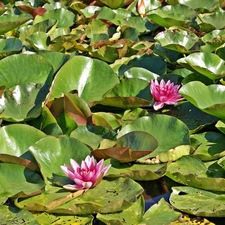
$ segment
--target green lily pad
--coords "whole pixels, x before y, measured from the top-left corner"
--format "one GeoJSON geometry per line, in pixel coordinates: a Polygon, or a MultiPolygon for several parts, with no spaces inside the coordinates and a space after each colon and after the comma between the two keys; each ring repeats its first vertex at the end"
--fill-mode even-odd
{"type": "Polygon", "coordinates": [[[222,29],[225,25],[225,15],[224,11],[217,11],[219,12],[206,13],[202,14],[198,14],[196,21],[203,31],[208,32],[209,32],[216,29],[222,29]]]}
{"type": "Polygon", "coordinates": [[[66,63],[64,65],[58,72],[52,85],[52,90],[50,100],[60,97],[62,95],[74,90],[78,90],[78,96],[85,100],[88,104],[93,101],[97,101],[102,100],[107,93],[119,82],[117,77],[109,66],[105,63],[101,61],[82,56],[75,56],[66,63]],[[101,70],[98,69],[101,68],[101,70]]]}
{"type": "Polygon", "coordinates": [[[158,164],[154,164],[154,161],[144,164],[136,163],[120,163],[118,160],[114,159],[109,159],[105,161],[105,165],[111,164],[112,165],[109,170],[107,174],[107,177],[111,178],[120,177],[128,177],[135,180],[140,181],[145,181],[156,180],[162,177],[166,174],[167,165],[164,163],[158,164]]]}
{"type": "Polygon", "coordinates": [[[196,12],[192,9],[186,6],[178,4],[174,5],[167,5],[161,8],[154,10],[150,11],[147,15],[147,17],[156,23],[164,27],[178,26],[182,26],[191,22],[194,17],[196,16],[196,12]]]}
{"type": "Polygon", "coordinates": [[[225,31],[223,30],[213,30],[212,32],[208,33],[201,38],[204,43],[214,47],[213,48],[215,49],[219,47],[224,44],[225,40],[225,31]]]}
{"type": "Polygon", "coordinates": [[[168,115],[173,116],[179,119],[187,125],[191,133],[194,133],[202,129],[211,124],[212,124],[218,120],[218,118],[203,112],[189,102],[183,102],[181,103],[175,107],[168,110],[162,112],[168,115]]]}
{"type": "Polygon", "coordinates": [[[99,1],[103,3],[111,8],[115,9],[118,8],[125,6],[131,3],[133,1],[131,0],[113,0],[115,1],[107,0],[101,0],[99,1]]]}
{"type": "Polygon", "coordinates": [[[93,149],[97,149],[99,146],[100,142],[104,139],[108,139],[113,140],[115,137],[116,133],[112,131],[105,127],[99,126],[83,125],[85,126],[80,126],[72,132],[70,136],[79,140],[89,146],[93,149]]]}
{"type": "Polygon", "coordinates": [[[12,197],[19,193],[19,196],[27,196],[31,195],[36,192],[41,192],[41,190],[45,185],[40,175],[20,165],[13,164],[9,163],[1,163],[0,166],[1,173],[0,176],[1,181],[0,192],[0,203],[1,203],[5,201],[10,197],[12,197]]]}
{"type": "Polygon", "coordinates": [[[205,133],[195,134],[191,136],[191,141],[197,144],[194,154],[195,155],[199,158],[204,161],[208,161],[218,159],[225,155],[225,147],[224,149],[225,141],[225,135],[217,132],[203,132],[205,133]]]}
{"type": "Polygon", "coordinates": [[[166,176],[167,176],[171,179],[179,183],[193,187],[213,191],[225,191],[225,187],[224,170],[218,166],[208,164],[205,165],[200,159],[195,156],[183,156],[183,157],[174,162],[171,163],[167,168],[167,172],[166,176]],[[221,173],[218,175],[219,171],[221,173]]]}
{"type": "Polygon", "coordinates": [[[0,205],[0,214],[3,215],[5,215],[0,217],[0,224],[6,224],[4,225],[15,224],[20,224],[25,223],[28,225],[39,225],[38,221],[35,219],[34,215],[30,212],[25,210],[21,210],[15,207],[11,207],[4,205],[0,205]]]}
{"type": "Polygon", "coordinates": [[[31,45],[33,47],[37,50],[48,50],[49,35],[47,33],[40,31],[35,33],[34,33],[27,38],[26,37],[26,41],[28,41],[31,45]]]}
{"type": "Polygon", "coordinates": [[[50,63],[49,63],[43,58],[41,56],[28,54],[20,54],[16,55],[13,55],[5,58],[0,61],[1,72],[0,73],[0,81],[1,85],[5,86],[5,90],[0,98],[1,105],[0,103],[1,118],[11,121],[22,121],[26,119],[37,117],[41,114],[41,110],[42,104],[46,97],[48,93],[50,84],[51,84],[53,76],[53,69],[50,63]],[[15,115],[15,111],[17,112],[15,115]]]}
{"type": "Polygon", "coordinates": [[[5,57],[16,53],[20,51],[21,51],[22,47],[22,43],[19,39],[15,38],[10,38],[6,39],[0,39],[0,59],[4,58],[5,57]]]}
{"type": "Polygon", "coordinates": [[[165,115],[161,115],[157,114],[159,115],[154,115],[147,117],[143,117],[133,122],[132,124],[128,125],[121,129],[121,130],[118,134],[118,138],[132,131],[143,131],[148,133],[155,137],[158,142],[158,147],[149,155],[147,156],[152,157],[154,157],[163,152],[165,152],[169,150],[178,146],[185,145],[189,145],[189,131],[185,124],[179,120],[174,117],[169,116],[165,115]],[[159,127],[163,127],[163,129],[159,129],[159,127]]]}
{"type": "Polygon", "coordinates": [[[73,25],[74,23],[75,18],[75,14],[71,12],[70,11],[63,8],[57,8],[59,9],[50,10],[46,12],[42,15],[41,16],[37,15],[34,20],[34,24],[36,24],[46,20],[50,19],[58,21],[57,26],[58,27],[69,27],[73,25]]]}
{"type": "Polygon", "coordinates": [[[225,87],[222,85],[211,85],[207,86],[202,83],[198,81],[193,81],[184,85],[179,91],[179,93],[195,106],[204,112],[220,118],[225,118],[225,107],[224,103],[225,101],[225,97],[224,93],[225,91],[225,87]]]}
{"type": "Polygon", "coordinates": [[[172,193],[170,199],[170,203],[177,209],[178,209],[183,212],[197,216],[208,217],[224,217],[225,213],[224,200],[225,202],[225,195],[223,194],[206,191],[191,187],[172,187],[173,192],[172,193]]]}
{"type": "Polygon", "coordinates": [[[156,40],[160,43],[162,47],[179,52],[184,53],[189,53],[193,47],[198,41],[199,40],[198,36],[188,30],[182,29],[178,27],[170,27],[170,28],[157,34],[155,37],[156,40]]]}
{"type": "Polygon", "coordinates": [[[216,9],[219,5],[219,2],[216,0],[210,0],[212,1],[204,0],[199,1],[193,0],[178,0],[178,1],[180,4],[185,5],[193,9],[206,9],[208,11],[212,11],[216,9]]]}
{"type": "Polygon", "coordinates": [[[28,124],[34,127],[48,135],[59,135],[63,134],[63,132],[58,123],[57,122],[57,121],[50,111],[48,107],[44,106],[43,108],[42,106],[42,111],[40,116],[38,118],[28,121],[28,124]]]}
{"type": "Polygon", "coordinates": [[[33,211],[46,211],[50,213],[65,214],[79,215],[83,215],[92,214],[97,212],[104,213],[111,213],[120,211],[125,209],[129,207],[137,201],[137,198],[143,191],[142,187],[134,181],[128,178],[118,178],[120,179],[109,180],[111,181],[102,180],[100,184],[84,193],[83,194],[83,190],[73,193],[66,191],[61,190],[55,187],[50,190],[45,192],[40,195],[29,198],[17,200],[16,205],[20,208],[22,208],[33,211]]]}
{"type": "Polygon", "coordinates": [[[177,220],[181,215],[181,213],[177,212],[174,211],[167,202],[163,199],[160,200],[158,204],[153,205],[144,215],[144,201],[143,197],[140,197],[137,202],[135,202],[132,206],[127,209],[126,209],[119,213],[107,214],[102,214],[98,213],[97,216],[98,219],[103,222],[110,225],[123,225],[124,223],[131,224],[147,224],[151,223],[155,225],[167,225],[177,220]],[[160,217],[158,216],[160,213],[160,217]]]}
{"type": "Polygon", "coordinates": [[[46,135],[46,134],[35,128],[34,127],[23,124],[13,124],[7,126],[1,127],[0,131],[1,147],[1,153],[15,156],[27,159],[34,161],[33,157],[31,155],[28,151],[28,148],[39,140],[47,136],[46,135]]]}
{"type": "Polygon", "coordinates": [[[70,159],[72,158],[79,163],[88,155],[91,153],[88,147],[79,141],[73,138],[67,137],[63,137],[57,138],[52,136],[48,136],[42,139],[29,148],[29,150],[35,158],[40,166],[40,170],[46,182],[53,178],[53,174],[57,174],[62,175],[64,174],[61,169],[60,166],[65,164],[70,165],[70,159]]]}
{"type": "Polygon", "coordinates": [[[202,53],[197,52],[199,53],[193,53],[184,58],[179,59],[178,62],[182,66],[195,72],[195,71],[213,80],[218,79],[225,76],[225,63],[218,55],[211,53],[206,53],[200,52],[202,53]]]}
{"type": "Polygon", "coordinates": [[[33,213],[34,219],[35,217],[38,222],[38,224],[44,225],[48,225],[50,224],[55,225],[60,224],[69,225],[73,224],[80,225],[88,225],[92,224],[93,218],[93,216],[92,215],[80,216],[68,215],[64,215],[52,214],[44,212],[45,213],[33,213]]]}
{"type": "Polygon", "coordinates": [[[164,152],[159,154],[159,160],[162,162],[174,161],[180,158],[185,155],[189,155],[190,153],[190,145],[181,145],[169,150],[170,151],[164,152]]]}
{"type": "Polygon", "coordinates": [[[18,27],[26,22],[31,19],[32,19],[32,16],[27,14],[22,14],[20,15],[4,15],[0,16],[0,34],[3,34],[18,27]]]}

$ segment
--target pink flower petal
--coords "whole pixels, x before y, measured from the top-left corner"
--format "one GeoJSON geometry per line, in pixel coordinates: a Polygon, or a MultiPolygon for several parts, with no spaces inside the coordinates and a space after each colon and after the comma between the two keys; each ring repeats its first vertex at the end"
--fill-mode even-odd
{"type": "Polygon", "coordinates": [[[159,102],[155,102],[153,106],[154,110],[158,110],[162,108],[163,108],[164,104],[165,103],[159,102]]]}
{"type": "Polygon", "coordinates": [[[75,160],[71,159],[70,159],[70,162],[72,167],[74,171],[78,171],[76,170],[81,167],[79,165],[75,160]]]}

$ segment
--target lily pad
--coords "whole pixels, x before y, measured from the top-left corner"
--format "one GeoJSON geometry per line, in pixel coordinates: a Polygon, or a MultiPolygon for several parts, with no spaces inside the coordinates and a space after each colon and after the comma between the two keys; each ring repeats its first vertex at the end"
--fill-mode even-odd
{"type": "Polygon", "coordinates": [[[32,16],[27,14],[22,14],[20,15],[4,15],[0,16],[0,34],[3,34],[18,27],[26,22],[31,19],[32,19],[32,16]]]}
{"type": "Polygon", "coordinates": [[[1,153],[19,157],[34,161],[33,157],[31,155],[28,151],[28,148],[39,140],[47,136],[45,134],[39,130],[34,128],[34,127],[23,124],[13,124],[7,126],[1,127],[0,131],[1,147],[1,153]],[[29,139],[27,138],[29,135],[29,139]]]}
{"type": "Polygon", "coordinates": [[[107,177],[111,178],[120,177],[128,177],[135,180],[140,181],[145,181],[156,180],[162,177],[166,174],[167,164],[163,163],[159,164],[154,164],[154,161],[145,164],[135,163],[120,163],[118,160],[114,159],[109,159],[105,161],[105,165],[111,164],[111,166],[107,174],[107,177]]]}
{"type": "Polygon", "coordinates": [[[186,6],[178,4],[174,5],[167,5],[161,8],[154,10],[150,11],[147,15],[147,17],[156,23],[164,27],[178,26],[182,26],[191,22],[194,17],[196,16],[196,12],[192,9],[186,6]]]}
{"type": "Polygon", "coordinates": [[[57,8],[59,9],[50,10],[46,12],[42,15],[41,16],[37,15],[34,20],[34,24],[36,24],[49,19],[56,20],[58,21],[57,26],[58,27],[69,27],[73,25],[74,24],[75,14],[74,14],[68,10],[67,10],[63,8],[57,8]]]}
{"type": "Polygon", "coordinates": [[[215,191],[225,191],[225,186],[224,171],[221,167],[220,169],[220,175],[218,175],[218,174],[219,167],[214,168],[216,167],[211,165],[205,165],[200,159],[195,156],[183,156],[183,157],[172,163],[168,166],[166,176],[175,181],[182,184],[206,190],[215,191]]]}
{"type": "Polygon", "coordinates": [[[225,25],[225,15],[224,11],[217,11],[219,12],[206,13],[202,14],[198,14],[196,21],[203,31],[208,32],[209,32],[216,29],[222,29],[225,25]]]}
{"type": "Polygon", "coordinates": [[[5,205],[1,205],[0,208],[0,214],[5,216],[1,216],[0,220],[0,224],[6,224],[4,225],[13,224],[20,224],[25,223],[28,225],[39,225],[38,221],[37,221],[32,213],[26,210],[21,210],[15,207],[10,207],[5,205]]]}
{"type": "Polygon", "coordinates": [[[165,115],[161,115],[157,114],[159,115],[153,115],[148,117],[146,116],[139,119],[121,129],[121,130],[118,134],[118,138],[132,131],[143,131],[148,133],[155,137],[158,142],[158,147],[149,155],[147,156],[152,157],[154,157],[163,152],[165,152],[175,147],[182,145],[188,145],[189,143],[189,131],[185,124],[179,120],[174,117],[169,116],[165,115]],[[163,127],[163,129],[158,129],[159,127],[163,127]]]}
{"type": "Polygon", "coordinates": [[[208,11],[212,11],[216,9],[219,5],[219,2],[216,0],[210,0],[212,1],[204,0],[199,1],[193,0],[178,0],[179,3],[183,5],[185,5],[193,9],[204,9],[208,11]]]}
{"type": "Polygon", "coordinates": [[[225,213],[225,209],[224,205],[225,195],[223,194],[206,191],[191,187],[172,187],[173,192],[172,193],[170,199],[170,203],[176,208],[183,212],[197,216],[208,217],[224,217],[225,213]]]}
{"type": "Polygon", "coordinates": [[[218,159],[225,155],[225,147],[224,149],[225,141],[225,135],[217,132],[203,132],[205,133],[195,134],[191,136],[191,141],[195,143],[197,142],[197,145],[195,149],[194,155],[195,155],[203,161],[208,161],[218,159]]]}
{"type": "Polygon", "coordinates": [[[209,113],[205,113],[193,105],[189,102],[183,102],[181,103],[175,107],[168,110],[162,112],[168,115],[173,116],[179,119],[187,125],[191,133],[194,133],[214,123],[218,120],[218,118],[208,114],[209,113]]]}
{"type": "Polygon", "coordinates": [[[102,100],[107,93],[117,84],[120,82],[117,77],[109,66],[105,63],[101,61],[82,56],[75,56],[66,63],[61,68],[57,74],[53,82],[52,87],[52,91],[50,96],[50,100],[53,100],[55,98],[61,97],[62,94],[65,94],[71,91],[78,90],[78,96],[85,100],[88,104],[93,101],[97,101],[102,100]],[[98,69],[101,68],[101,70],[98,69]]]}
{"type": "Polygon", "coordinates": [[[26,119],[37,117],[41,114],[41,110],[42,104],[46,97],[48,93],[50,85],[52,81],[53,75],[53,68],[50,63],[40,56],[36,55],[24,54],[19,54],[17,55],[13,55],[5,58],[0,61],[1,72],[0,73],[0,81],[1,85],[5,86],[5,90],[0,98],[0,109],[1,113],[0,117],[10,121],[22,121],[26,119]],[[15,115],[15,110],[17,112],[15,115]]]}
{"type": "Polygon", "coordinates": [[[170,208],[170,205],[163,199],[160,200],[158,204],[153,205],[144,215],[144,202],[143,197],[140,197],[136,203],[135,203],[130,207],[119,213],[109,214],[97,214],[97,218],[101,221],[107,224],[112,225],[123,225],[124,223],[133,224],[145,224],[154,223],[154,225],[167,225],[177,220],[181,215],[181,213],[177,212],[170,208]],[[160,217],[158,216],[160,213],[160,217]]]}
{"type": "Polygon", "coordinates": [[[184,53],[189,53],[193,47],[198,41],[199,40],[198,36],[188,30],[182,29],[178,27],[170,27],[170,28],[157,34],[155,37],[156,40],[160,43],[162,47],[179,52],[184,53]]]}
{"type": "Polygon", "coordinates": [[[56,138],[52,136],[46,136],[48,137],[42,139],[29,148],[29,150],[35,158],[38,163],[40,166],[40,170],[46,182],[52,179],[53,178],[53,174],[60,174],[62,175],[63,173],[60,167],[61,165],[65,164],[69,165],[70,159],[72,158],[78,162],[79,163],[88,155],[90,154],[90,151],[87,146],[82,143],[79,141],[73,138],[66,137],[56,138]]]}
{"type": "Polygon", "coordinates": [[[4,58],[5,57],[16,53],[20,51],[21,51],[22,47],[22,43],[19,39],[15,38],[10,38],[6,39],[0,39],[0,59],[4,58]]]}
{"type": "Polygon", "coordinates": [[[225,118],[225,103],[224,105],[225,99],[225,94],[224,96],[225,91],[225,87],[222,85],[215,85],[215,84],[207,86],[202,83],[198,81],[193,81],[184,85],[179,91],[179,93],[195,106],[204,112],[220,118],[225,118]]]}
{"type": "Polygon", "coordinates": [[[143,191],[142,187],[134,181],[128,178],[118,178],[120,179],[109,180],[111,181],[102,180],[100,184],[84,193],[83,190],[73,193],[68,192],[58,188],[53,188],[52,191],[45,192],[40,195],[29,198],[23,199],[19,199],[16,203],[18,207],[33,211],[46,211],[50,213],[64,214],[81,215],[85,215],[94,213],[98,212],[103,213],[111,213],[120,211],[125,209],[129,207],[137,201],[137,198],[143,191]]]}
{"type": "Polygon", "coordinates": [[[35,217],[38,222],[38,224],[47,225],[51,224],[53,225],[62,224],[67,225],[71,225],[71,223],[78,225],[89,225],[91,224],[93,220],[93,216],[89,215],[83,216],[65,215],[57,215],[44,212],[44,213],[33,213],[34,219],[35,217]]]}
{"type": "Polygon", "coordinates": [[[184,67],[193,71],[195,71],[213,80],[215,80],[225,76],[225,63],[218,55],[211,53],[206,53],[200,52],[202,53],[197,52],[199,53],[193,53],[184,58],[179,59],[178,62],[178,63],[184,67]]]}
{"type": "Polygon", "coordinates": [[[45,186],[44,182],[39,174],[36,173],[20,165],[13,164],[9,163],[1,163],[0,166],[1,173],[0,176],[1,181],[0,192],[0,203],[4,203],[9,197],[14,197],[17,193],[19,196],[23,196],[25,197],[31,195],[35,193],[41,193],[42,188],[45,186]],[[17,184],[19,183],[20,185],[17,184]]]}

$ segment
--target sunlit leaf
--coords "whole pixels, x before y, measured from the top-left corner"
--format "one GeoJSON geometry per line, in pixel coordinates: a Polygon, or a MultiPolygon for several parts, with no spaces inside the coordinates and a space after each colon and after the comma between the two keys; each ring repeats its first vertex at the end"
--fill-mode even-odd
{"type": "Polygon", "coordinates": [[[148,133],[152,135],[158,142],[158,146],[149,156],[153,157],[163,152],[165,152],[177,146],[189,144],[189,131],[185,124],[176,118],[164,115],[153,115],[149,117],[146,116],[139,119],[133,122],[133,123],[122,128],[118,135],[118,138],[132,131],[143,131],[148,133]],[[163,127],[163,129],[159,129],[159,127],[163,127]]]}
{"type": "Polygon", "coordinates": [[[219,217],[224,217],[225,213],[224,205],[223,203],[225,198],[224,194],[210,192],[195,188],[191,187],[173,187],[172,189],[173,191],[171,195],[170,200],[171,204],[176,208],[179,208],[179,210],[190,214],[198,216],[219,217]]]}
{"type": "Polygon", "coordinates": [[[216,116],[220,118],[224,118],[224,112],[225,108],[224,104],[225,100],[224,96],[225,88],[223,85],[211,85],[207,86],[202,83],[198,81],[194,81],[188,83],[182,87],[179,91],[186,99],[198,108],[204,112],[208,113],[214,116],[216,116]]]}
{"type": "Polygon", "coordinates": [[[70,60],[60,69],[53,82],[52,87],[52,91],[50,99],[51,100],[57,97],[60,97],[63,93],[67,93],[74,90],[78,90],[78,96],[84,99],[88,103],[93,101],[97,101],[102,100],[107,93],[118,83],[118,78],[107,64],[101,61],[82,56],[75,56],[70,60]],[[98,69],[101,67],[101,70],[98,69]],[[101,78],[104,77],[104,79],[101,78]]]}

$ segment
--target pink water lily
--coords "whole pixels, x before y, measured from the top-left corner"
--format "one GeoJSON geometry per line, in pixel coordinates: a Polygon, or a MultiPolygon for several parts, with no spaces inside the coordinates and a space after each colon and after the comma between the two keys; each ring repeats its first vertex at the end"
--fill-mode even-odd
{"type": "Polygon", "coordinates": [[[164,104],[171,105],[176,105],[181,98],[182,97],[178,92],[180,85],[174,85],[174,83],[169,81],[168,80],[166,84],[164,80],[163,81],[162,79],[160,83],[156,80],[151,80],[151,83],[150,90],[153,97],[156,101],[153,106],[154,109],[157,110],[161,109],[164,105],[164,104]]]}
{"type": "Polygon", "coordinates": [[[61,166],[62,171],[76,184],[68,184],[63,186],[65,189],[70,190],[76,190],[89,189],[95,186],[100,183],[103,177],[107,172],[109,169],[111,165],[109,165],[105,167],[103,166],[104,162],[104,160],[103,159],[96,163],[94,157],[87,156],[81,163],[81,167],[75,160],[71,159],[70,160],[71,166],[65,165],[61,166]]]}

